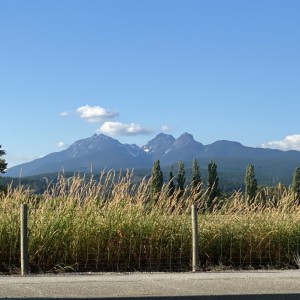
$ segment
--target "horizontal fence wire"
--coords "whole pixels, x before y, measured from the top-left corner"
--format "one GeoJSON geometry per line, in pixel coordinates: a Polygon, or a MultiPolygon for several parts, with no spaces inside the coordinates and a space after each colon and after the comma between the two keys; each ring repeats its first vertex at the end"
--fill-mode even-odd
{"type": "Polygon", "coordinates": [[[228,234],[219,233],[221,234],[209,243],[204,243],[200,241],[200,260],[203,265],[210,266],[220,266],[236,268],[260,268],[271,267],[275,268],[282,267],[300,267],[299,261],[300,230],[296,239],[283,236],[276,238],[278,239],[264,238],[260,240],[255,240],[252,235],[248,240],[241,236],[240,238],[232,236],[228,237],[228,234]]]}
{"type": "MultiPolygon", "coordinates": [[[[145,233],[141,230],[131,234],[130,230],[117,232],[110,230],[101,233],[102,238],[98,240],[93,236],[85,240],[81,238],[80,232],[75,236],[76,240],[68,239],[67,234],[64,243],[55,243],[55,237],[47,237],[39,236],[39,242],[32,239],[38,235],[33,229],[29,227],[29,262],[31,272],[37,272],[94,271],[98,272],[113,271],[119,272],[132,271],[190,271],[192,263],[192,241],[191,230],[185,233],[174,233],[158,240],[154,232],[150,231],[145,233]]],[[[216,267],[235,268],[295,267],[299,268],[300,224],[292,236],[280,233],[262,237],[258,237],[255,232],[250,230],[244,234],[237,235],[234,230],[220,230],[216,233],[207,232],[206,223],[199,222],[199,247],[200,269],[207,269],[216,267]]],[[[6,239],[7,243],[0,243],[0,272],[7,273],[13,273],[19,271],[20,261],[20,243],[18,229],[17,234],[6,239]]],[[[0,234],[0,241],[6,240],[0,234]]],[[[56,234],[62,234],[58,228],[56,234]]],[[[65,228],[66,232],[72,228],[65,228]]]]}

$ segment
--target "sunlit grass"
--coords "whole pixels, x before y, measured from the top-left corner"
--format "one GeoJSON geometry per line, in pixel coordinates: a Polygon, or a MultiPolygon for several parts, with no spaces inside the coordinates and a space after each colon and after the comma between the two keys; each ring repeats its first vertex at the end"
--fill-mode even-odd
{"type": "Polygon", "coordinates": [[[71,178],[65,178],[61,175],[57,183],[53,186],[49,183],[48,188],[42,196],[33,196],[21,187],[15,189],[9,188],[7,194],[0,195],[0,271],[13,271],[19,268],[19,216],[21,203],[27,203],[29,207],[29,250],[31,271],[115,271],[152,270],[189,270],[191,266],[191,223],[190,210],[192,203],[197,202],[199,210],[199,234],[200,262],[203,269],[219,266],[230,268],[298,267],[297,256],[299,259],[300,235],[300,210],[292,194],[286,189],[279,189],[276,193],[264,188],[251,205],[246,201],[242,193],[237,192],[225,198],[215,200],[213,209],[206,208],[207,191],[203,190],[197,195],[192,194],[188,187],[180,200],[177,193],[168,198],[167,184],[155,199],[151,199],[149,183],[145,179],[139,184],[134,183],[130,171],[125,177],[110,171],[107,175],[103,172],[97,182],[92,177],[88,180],[76,175],[71,178]]]}

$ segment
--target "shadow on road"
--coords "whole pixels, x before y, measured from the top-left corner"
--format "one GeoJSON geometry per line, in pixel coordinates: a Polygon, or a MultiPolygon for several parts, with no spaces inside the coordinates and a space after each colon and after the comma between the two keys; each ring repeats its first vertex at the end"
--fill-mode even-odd
{"type": "MultiPolygon", "coordinates": [[[[76,298],[76,300],[84,299],[93,300],[115,300],[119,299],[126,300],[135,300],[139,299],[146,300],[168,300],[172,299],[179,300],[198,300],[196,299],[203,300],[300,300],[300,294],[264,294],[266,295],[258,294],[254,294],[252,295],[231,295],[209,296],[177,296],[145,297],[120,297],[98,298],[76,298]]],[[[26,298],[26,300],[53,300],[53,298],[26,298]]],[[[0,298],[0,300],[20,300],[20,298],[0,298]]],[[[55,300],[69,300],[73,298],[59,298],[59,297],[55,300]]]]}

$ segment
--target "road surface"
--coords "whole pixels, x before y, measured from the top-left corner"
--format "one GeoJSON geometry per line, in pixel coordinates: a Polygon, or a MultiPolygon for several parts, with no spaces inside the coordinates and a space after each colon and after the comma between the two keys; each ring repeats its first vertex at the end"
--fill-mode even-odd
{"type": "Polygon", "coordinates": [[[105,273],[50,275],[30,275],[25,277],[17,276],[0,276],[0,299],[9,298],[23,298],[46,299],[57,298],[61,299],[66,298],[78,298],[109,299],[122,297],[126,299],[140,298],[147,299],[202,299],[213,300],[218,299],[231,300],[244,299],[248,300],[253,299],[292,300],[296,299],[300,300],[300,270],[288,270],[286,271],[255,271],[191,273],[105,273]]]}

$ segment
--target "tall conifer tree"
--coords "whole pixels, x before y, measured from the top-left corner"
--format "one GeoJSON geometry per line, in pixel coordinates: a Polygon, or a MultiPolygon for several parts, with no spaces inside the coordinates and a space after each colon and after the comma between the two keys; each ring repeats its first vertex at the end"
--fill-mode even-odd
{"type": "Polygon", "coordinates": [[[217,172],[217,167],[216,163],[211,160],[210,161],[208,165],[208,184],[209,194],[208,203],[208,207],[212,207],[211,206],[213,200],[220,195],[219,182],[219,178],[217,172]]]}
{"type": "Polygon", "coordinates": [[[177,182],[177,189],[181,191],[180,193],[180,197],[181,196],[184,190],[185,183],[186,179],[184,167],[184,163],[180,160],[178,163],[178,167],[177,182]]]}
{"type": "Polygon", "coordinates": [[[201,177],[198,162],[196,159],[193,159],[192,164],[192,191],[196,193],[198,193],[200,191],[201,177]]]}
{"type": "Polygon", "coordinates": [[[153,164],[152,172],[151,177],[151,192],[152,196],[155,196],[160,192],[163,185],[163,174],[160,167],[160,162],[159,160],[155,160],[153,164]]]}
{"type": "Polygon", "coordinates": [[[171,197],[174,193],[175,189],[174,178],[173,171],[173,167],[172,165],[169,172],[168,185],[168,196],[171,197]]]}
{"type": "Polygon", "coordinates": [[[255,197],[257,192],[258,187],[256,178],[255,177],[254,166],[251,164],[250,163],[247,167],[246,171],[245,180],[245,193],[246,199],[249,199],[251,203],[255,197]]]}
{"type": "Polygon", "coordinates": [[[293,173],[292,184],[291,188],[296,200],[300,203],[300,166],[296,167],[293,173]]]}
{"type": "MultiPolygon", "coordinates": [[[[1,150],[1,146],[2,147],[0,144],[0,175],[1,173],[5,173],[5,172],[7,168],[7,164],[6,161],[2,158],[1,157],[6,154],[6,151],[5,150],[1,150]]],[[[0,185],[0,192],[5,192],[7,189],[7,185],[0,185]]]]}
{"type": "Polygon", "coordinates": [[[6,154],[5,150],[1,150],[2,146],[0,144],[0,173],[5,173],[6,167],[7,169],[7,164],[5,160],[1,158],[2,156],[6,154]]]}

